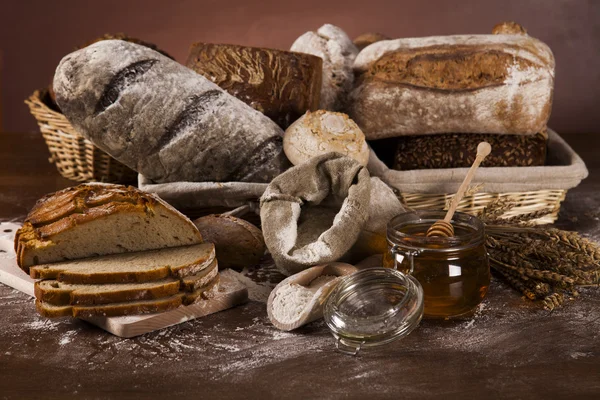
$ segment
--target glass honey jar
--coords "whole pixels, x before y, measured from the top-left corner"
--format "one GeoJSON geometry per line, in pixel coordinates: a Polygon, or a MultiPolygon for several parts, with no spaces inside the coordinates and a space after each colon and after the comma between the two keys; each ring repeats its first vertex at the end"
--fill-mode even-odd
{"type": "Polygon", "coordinates": [[[387,230],[388,251],[384,255],[384,266],[409,274],[416,278],[422,286],[424,294],[424,317],[429,318],[439,318],[448,319],[471,315],[485,297],[490,283],[490,268],[484,241],[484,225],[478,218],[464,213],[456,212],[451,222],[454,227],[455,235],[451,237],[426,237],[427,230],[435,222],[444,218],[445,211],[421,210],[398,215],[389,222],[387,230]]]}

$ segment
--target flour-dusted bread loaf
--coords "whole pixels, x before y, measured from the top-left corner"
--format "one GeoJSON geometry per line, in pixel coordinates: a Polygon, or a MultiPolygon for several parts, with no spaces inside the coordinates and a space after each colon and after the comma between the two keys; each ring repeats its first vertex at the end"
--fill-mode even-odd
{"type": "Polygon", "coordinates": [[[97,183],[88,183],[62,190],[48,195],[39,200],[28,215],[22,228],[17,231],[15,238],[15,249],[19,266],[28,274],[30,266],[103,255],[174,247],[202,243],[202,237],[190,220],[158,197],[129,186],[97,183]]]}
{"type": "MultiPolygon", "coordinates": [[[[170,276],[181,279],[193,276],[213,267],[213,262],[215,258],[215,249],[213,243],[205,243],[189,246],[182,246],[164,249],[97,256],[81,259],[37,265],[30,267],[30,276],[35,279],[54,279],[64,283],[81,284],[131,283],[137,283],[153,281],[164,279],[170,276]]],[[[77,242],[72,242],[75,246],[77,242]]]]}
{"type": "Polygon", "coordinates": [[[290,166],[282,150],[282,131],[273,121],[223,90],[204,77],[151,49],[121,40],[106,40],[91,45],[68,55],[62,59],[55,73],[54,84],[57,102],[64,114],[79,132],[116,159],[155,182],[192,181],[230,181],[267,182],[290,166]]]}
{"type": "Polygon", "coordinates": [[[269,117],[284,129],[308,110],[316,110],[319,104],[322,76],[322,60],[318,57],[309,54],[269,49],[223,44],[193,43],[186,64],[189,68],[199,73],[218,85],[232,95],[269,117]]]}
{"type": "Polygon", "coordinates": [[[209,243],[214,243],[216,251],[216,255],[220,268],[225,269],[229,268],[241,270],[243,268],[257,265],[266,251],[266,247],[261,230],[249,222],[237,217],[226,215],[208,215],[194,220],[193,222],[202,234],[205,241],[209,243]]]}
{"type": "Polygon", "coordinates": [[[347,112],[362,129],[368,140],[394,136],[460,132],[469,133],[534,134],[545,129],[551,111],[555,64],[553,54],[546,44],[521,32],[506,34],[506,28],[497,28],[498,35],[461,35],[390,40],[374,43],[360,52],[355,61],[356,82],[347,112]]]}
{"type": "Polygon", "coordinates": [[[291,47],[292,51],[312,54],[323,59],[323,74],[320,105],[321,109],[336,111],[343,109],[346,102],[346,98],[353,85],[354,76],[352,66],[358,50],[352,41],[343,30],[333,25],[325,24],[315,32],[307,32],[298,38],[291,47]]]}
{"type": "Polygon", "coordinates": [[[314,112],[308,112],[289,127],[286,131],[284,137],[284,150],[289,160],[296,166],[316,156],[331,152],[337,152],[357,160],[361,165],[366,166],[369,158],[369,149],[363,133],[354,121],[349,118],[346,114],[328,111],[321,110],[314,112]]]}

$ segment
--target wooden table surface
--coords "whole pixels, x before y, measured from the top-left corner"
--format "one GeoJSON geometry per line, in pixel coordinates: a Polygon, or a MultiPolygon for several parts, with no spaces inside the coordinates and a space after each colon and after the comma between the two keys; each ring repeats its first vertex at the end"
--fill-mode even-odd
{"type": "MultiPolygon", "coordinates": [[[[257,300],[221,313],[132,339],[120,339],[81,321],[68,319],[46,320],[38,316],[30,298],[0,283],[0,398],[63,398],[70,397],[93,398],[117,397],[124,398],[322,398],[523,398],[600,398],[600,291],[595,288],[584,289],[579,299],[551,313],[523,299],[499,282],[493,281],[489,295],[473,318],[454,322],[425,321],[409,336],[403,340],[350,357],[335,352],[333,340],[323,322],[317,322],[292,333],[279,332],[270,325],[263,301],[266,287],[249,282],[257,300]]],[[[47,161],[48,154],[39,134],[0,134],[0,220],[21,221],[37,198],[46,193],[73,184],[59,176],[47,161]]],[[[590,177],[567,195],[558,224],[561,228],[576,230],[600,241],[600,160],[596,154],[599,135],[577,135],[566,138],[589,165],[590,177]]],[[[262,281],[268,271],[256,270],[249,276],[262,281]]]]}

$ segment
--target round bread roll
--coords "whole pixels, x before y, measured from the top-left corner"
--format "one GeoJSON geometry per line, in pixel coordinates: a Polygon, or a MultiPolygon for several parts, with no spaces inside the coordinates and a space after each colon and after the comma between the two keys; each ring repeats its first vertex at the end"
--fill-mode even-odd
{"type": "Polygon", "coordinates": [[[265,244],[261,230],[249,222],[242,219],[226,215],[208,215],[194,220],[193,222],[201,233],[205,242],[214,243],[217,261],[220,269],[232,268],[238,270],[258,264],[266,249],[265,244]]]}
{"type": "Polygon", "coordinates": [[[363,133],[356,123],[345,114],[341,113],[322,110],[314,112],[308,112],[292,124],[285,132],[283,144],[284,151],[289,160],[295,165],[302,163],[316,156],[331,152],[338,152],[357,160],[361,165],[366,166],[369,158],[369,149],[363,133]]]}

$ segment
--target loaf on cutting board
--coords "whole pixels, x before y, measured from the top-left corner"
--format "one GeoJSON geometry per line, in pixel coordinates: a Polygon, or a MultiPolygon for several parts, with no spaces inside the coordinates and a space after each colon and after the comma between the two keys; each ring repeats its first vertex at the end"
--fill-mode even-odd
{"type": "Polygon", "coordinates": [[[359,53],[354,64],[356,81],[347,112],[359,125],[369,140],[395,136],[460,132],[469,133],[535,134],[545,129],[551,110],[554,81],[555,62],[551,50],[541,41],[503,25],[495,30],[497,35],[463,35],[387,40],[372,44],[359,53]]]}
{"type": "Polygon", "coordinates": [[[352,41],[341,28],[326,23],[315,32],[307,32],[299,37],[291,46],[292,51],[315,55],[323,59],[323,74],[320,105],[321,109],[336,111],[340,110],[345,106],[347,93],[352,89],[354,77],[352,66],[358,50],[352,41]]]}
{"type": "Polygon", "coordinates": [[[91,45],[68,55],[61,60],[54,77],[54,86],[57,102],[66,117],[80,133],[114,158],[157,183],[180,181],[225,181],[268,182],[289,166],[282,149],[282,130],[270,119],[229,94],[204,77],[151,49],[119,40],[106,40],[91,45]]]}
{"type": "Polygon", "coordinates": [[[319,105],[322,76],[322,60],[318,57],[308,54],[270,49],[224,44],[194,43],[191,47],[186,66],[214,82],[229,93],[270,118],[284,129],[308,110],[316,110],[319,105]]]}

